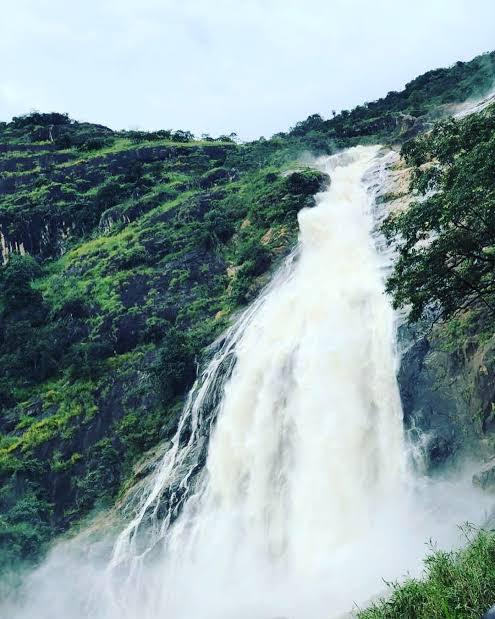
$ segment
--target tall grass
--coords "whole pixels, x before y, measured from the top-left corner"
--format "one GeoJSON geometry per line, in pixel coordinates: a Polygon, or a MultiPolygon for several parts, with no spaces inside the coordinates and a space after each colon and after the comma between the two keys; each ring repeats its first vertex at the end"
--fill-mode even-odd
{"type": "Polygon", "coordinates": [[[379,601],[368,609],[358,612],[358,619],[479,619],[495,602],[495,531],[476,531],[467,525],[463,530],[470,544],[463,550],[452,552],[433,550],[425,560],[424,578],[420,580],[411,578],[400,584],[396,583],[390,585],[392,590],[390,597],[379,601]]]}

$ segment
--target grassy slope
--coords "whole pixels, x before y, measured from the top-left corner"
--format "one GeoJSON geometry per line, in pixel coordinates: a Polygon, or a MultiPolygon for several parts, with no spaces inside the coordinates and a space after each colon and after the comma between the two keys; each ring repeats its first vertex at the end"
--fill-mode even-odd
{"type": "Polygon", "coordinates": [[[37,259],[13,257],[3,271],[0,363],[6,370],[0,382],[0,399],[4,409],[0,418],[0,512],[0,565],[35,555],[42,543],[99,504],[111,502],[138,457],[171,433],[183,394],[193,378],[195,360],[225,327],[231,315],[255,295],[273,265],[295,242],[297,210],[311,204],[324,179],[320,173],[306,169],[286,177],[280,173],[293,163],[290,151],[274,155],[275,145],[239,146],[229,140],[176,142],[159,139],[131,139],[62,119],[54,143],[29,142],[47,128],[40,124],[4,127],[3,140],[8,168],[22,147],[20,180],[4,188],[0,219],[7,243],[27,248],[37,259]],[[80,149],[89,139],[97,149],[80,149]],[[75,145],[67,148],[67,134],[75,145]]]}
{"type": "Polygon", "coordinates": [[[240,146],[228,139],[195,141],[184,132],[116,133],[97,125],[73,122],[61,115],[34,115],[0,127],[0,225],[8,245],[22,246],[37,259],[12,260],[2,271],[0,339],[0,363],[6,370],[0,382],[0,566],[36,557],[46,542],[96,506],[111,503],[137,458],[172,432],[183,395],[192,379],[194,359],[223,330],[231,315],[256,294],[276,261],[295,243],[296,212],[308,204],[324,179],[309,170],[285,178],[280,172],[292,167],[301,151],[324,152],[359,141],[404,139],[412,130],[411,121],[403,122],[403,114],[413,112],[420,121],[439,103],[460,101],[492,85],[494,54],[416,79],[402,92],[327,121],[311,117],[288,133],[240,146]]]}

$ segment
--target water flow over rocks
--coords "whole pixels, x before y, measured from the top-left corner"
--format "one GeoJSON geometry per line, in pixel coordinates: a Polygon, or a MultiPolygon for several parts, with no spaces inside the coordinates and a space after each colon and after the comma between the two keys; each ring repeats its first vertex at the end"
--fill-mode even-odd
{"type": "Polygon", "coordinates": [[[335,156],[319,159],[316,164],[332,176],[331,186],[317,197],[317,207],[299,212],[300,244],[260,298],[240,318],[221,343],[209,366],[190,394],[173,444],[155,473],[132,502],[133,516],[115,543],[111,562],[104,568],[71,559],[61,547],[33,578],[30,586],[31,600],[15,617],[70,619],[154,619],[165,616],[175,619],[266,619],[280,615],[295,619],[328,619],[338,616],[383,590],[383,582],[417,570],[429,536],[451,545],[457,538],[456,523],[481,516],[482,504],[469,483],[417,479],[411,471],[396,380],[395,315],[384,292],[384,275],[391,259],[375,232],[373,186],[383,184],[385,158],[378,147],[357,147],[335,156]]]}

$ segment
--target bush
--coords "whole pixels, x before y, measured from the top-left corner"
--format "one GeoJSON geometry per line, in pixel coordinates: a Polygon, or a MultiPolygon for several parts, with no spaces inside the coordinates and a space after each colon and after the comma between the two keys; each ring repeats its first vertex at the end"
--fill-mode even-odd
{"type": "Polygon", "coordinates": [[[67,125],[68,125],[72,122],[67,114],[55,113],[57,112],[47,113],[34,112],[20,116],[12,118],[12,125],[16,128],[23,128],[33,126],[67,125]]]}
{"type": "Polygon", "coordinates": [[[18,561],[28,559],[34,555],[40,546],[49,538],[49,523],[51,515],[51,506],[45,501],[41,499],[32,491],[28,491],[10,510],[7,505],[1,505],[2,516],[0,518],[0,572],[8,568],[13,568],[18,561]]]}
{"type": "Polygon", "coordinates": [[[320,172],[313,170],[307,170],[303,171],[298,171],[294,172],[287,177],[287,186],[290,193],[298,195],[313,195],[322,189],[324,181],[320,172]]]}
{"type": "Polygon", "coordinates": [[[226,168],[222,167],[218,167],[210,170],[203,174],[200,179],[200,186],[205,189],[210,188],[218,184],[224,183],[229,180],[229,172],[226,168]]]}
{"type": "Polygon", "coordinates": [[[255,239],[250,238],[240,245],[237,255],[238,262],[242,265],[242,271],[245,276],[257,276],[265,272],[269,267],[271,263],[271,254],[269,250],[258,241],[255,239]]]}
{"type": "Polygon", "coordinates": [[[13,254],[6,265],[0,270],[0,293],[6,312],[11,312],[31,304],[41,303],[41,295],[30,286],[34,280],[41,275],[41,269],[36,260],[29,255],[22,256],[17,254],[13,254]]]}
{"type": "Polygon", "coordinates": [[[191,350],[187,339],[183,332],[172,326],[168,331],[163,339],[159,352],[158,360],[154,368],[154,372],[158,385],[162,401],[167,403],[187,389],[192,383],[195,377],[195,373],[194,356],[191,350]]]}
{"type": "Polygon", "coordinates": [[[495,603],[495,536],[492,532],[480,531],[471,539],[471,529],[466,531],[471,543],[466,549],[456,552],[435,551],[425,559],[425,580],[410,579],[402,584],[391,584],[392,592],[389,600],[381,600],[368,609],[358,613],[358,619],[479,619],[483,613],[495,603]]]}
{"type": "Polygon", "coordinates": [[[100,150],[108,145],[108,141],[104,138],[98,138],[94,137],[84,141],[78,146],[78,150],[85,152],[95,151],[96,150],[100,150]]]}

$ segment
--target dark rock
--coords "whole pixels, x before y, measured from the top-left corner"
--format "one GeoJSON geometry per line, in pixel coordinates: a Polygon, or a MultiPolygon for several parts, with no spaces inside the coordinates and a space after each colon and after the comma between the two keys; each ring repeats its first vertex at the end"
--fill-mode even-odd
{"type": "Polygon", "coordinates": [[[402,358],[398,378],[402,402],[405,421],[410,424],[412,418],[417,407],[418,391],[418,383],[422,377],[425,358],[429,350],[429,343],[426,338],[422,338],[412,346],[407,351],[402,358]]]}
{"type": "Polygon", "coordinates": [[[452,418],[452,414],[456,407],[453,403],[449,394],[438,387],[435,373],[428,364],[429,357],[431,353],[429,341],[425,338],[420,338],[403,356],[398,376],[398,380],[403,408],[405,425],[410,430],[413,440],[418,434],[423,438],[426,434],[428,438],[425,449],[428,464],[432,467],[440,465],[450,457],[455,454],[461,441],[458,428],[452,418]]]}
{"type": "MultiPolygon", "coordinates": [[[[413,440],[417,436],[425,446],[427,462],[431,468],[466,454],[485,458],[493,456],[493,431],[495,427],[495,413],[493,403],[495,399],[495,342],[491,340],[480,344],[468,339],[453,348],[440,328],[420,338],[407,349],[402,358],[398,379],[403,407],[405,424],[413,440]]],[[[482,470],[477,484],[483,486],[489,483],[490,476],[487,470],[482,470]]],[[[411,335],[405,334],[401,344],[406,344],[411,335]]]]}
{"type": "Polygon", "coordinates": [[[143,304],[146,296],[149,290],[149,283],[146,277],[142,275],[135,275],[130,277],[122,286],[120,294],[123,305],[127,308],[143,304]]]}
{"type": "Polygon", "coordinates": [[[145,320],[145,316],[142,314],[135,314],[127,313],[118,319],[114,325],[115,331],[115,350],[119,355],[130,351],[135,348],[140,341],[144,330],[145,320]]]}
{"type": "Polygon", "coordinates": [[[495,493],[495,455],[480,469],[480,471],[473,476],[473,484],[479,487],[484,490],[488,490],[495,493]]]}

